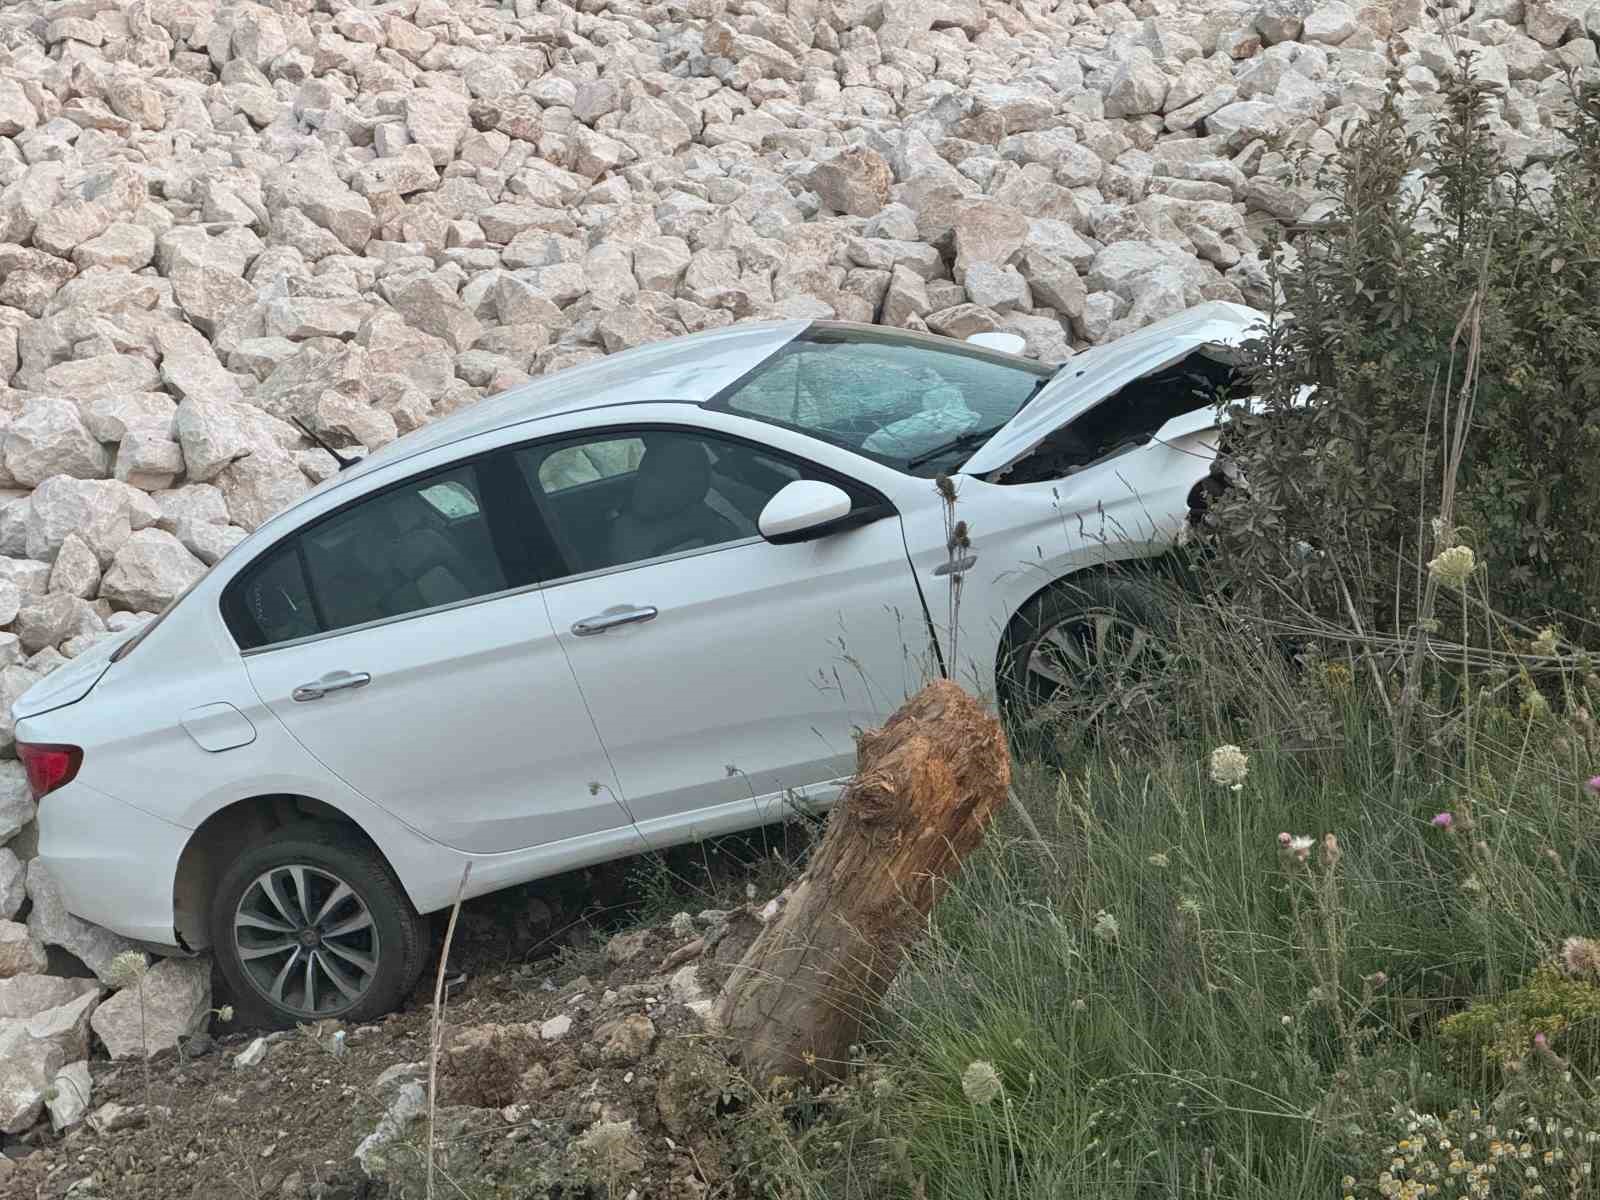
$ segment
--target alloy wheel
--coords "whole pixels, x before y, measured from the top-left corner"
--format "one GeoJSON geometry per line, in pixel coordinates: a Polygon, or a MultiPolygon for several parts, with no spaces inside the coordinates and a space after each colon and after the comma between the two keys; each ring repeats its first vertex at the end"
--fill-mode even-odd
{"type": "Polygon", "coordinates": [[[1098,608],[1080,612],[1043,630],[1028,649],[1024,673],[1027,692],[1033,697],[1035,710],[1070,711],[1081,720],[1091,722],[1111,710],[1125,713],[1151,705],[1156,699],[1154,685],[1165,655],[1161,639],[1141,622],[1115,610],[1098,608]]]}
{"type": "Polygon", "coordinates": [[[380,950],[377,927],[365,901],[351,886],[325,869],[307,864],[287,864],[264,871],[246,888],[237,905],[233,922],[234,952],[246,977],[261,995],[280,1009],[311,1020],[337,1015],[355,1005],[370,988],[377,974],[380,950]]]}

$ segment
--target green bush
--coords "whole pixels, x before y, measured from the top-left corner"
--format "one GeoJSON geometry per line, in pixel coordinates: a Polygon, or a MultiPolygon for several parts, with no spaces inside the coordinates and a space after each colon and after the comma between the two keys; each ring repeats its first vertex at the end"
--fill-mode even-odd
{"type": "Polygon", "coordinates": [[[1380,111],[1346,136],[1321,181],[1334,205],[1328,218],[1302,234],[1273,269],[1283,299],[1254,355],[1254,389],[1263,406],[1253,414],[1237,406],[1229,445],[1251,486],[1224,499],[1215,520],[1230,581],[1255,608],[1302,617],[1306,610],[1346,624],[1353,614],[1368,632],[1403,633],[1420,609],[1419,568],[1457,537],[1475,548],[1495,607],[1531,622],[1561,610],[1591,616],[1600,586],[1600,87],[1575,87],[1564,132],[1572,150],[1549,166],[1514,171],[1485,125],[1485,107],[1493,86],[1476,81],[1465,53],[1431,134],[1412,133],[1402,114],[1397,76],[1380,111]],[[1447,497],[1452,442],[1461,434],[1451,530],[1431,527],[1447,497]],[[1294,403],[1307,386],[1316,389],[1302,408],[1294,403]]]}
{"type": "Polygon", "coordinates": [[[1526,982],[1501,996],[1477,1000],[1465,1010],[1444,1020],[1439,1030],[1449,1056],[1474,1079],[1516,1069],[1534,1052],[1535,1039],[1542,1034],[1549,1049],[1570,1059],[1574,1066],[1592,1076],[1600,1067],[1600,987],[1592,980],[1573,977],[1554,964],[1545,964],[1536,969],[1526,982]]]}

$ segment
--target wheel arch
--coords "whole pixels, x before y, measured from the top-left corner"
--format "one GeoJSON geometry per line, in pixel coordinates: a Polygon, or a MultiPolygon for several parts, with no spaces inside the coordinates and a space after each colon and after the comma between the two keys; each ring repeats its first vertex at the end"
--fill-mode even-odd
{"type": "Polygon", "coordinates": [[[173,893],[174,930],[181,946],[190,951],[204,949],[210,944],[208,909],[222,874],[244,849],[283,827],[309,821],[335,825],[368,845],[393,871],[392,863],[372,836],[355,820],[334,805],[309,796],[290,793],[271,793],[241,798],[214,811],[193,831],[180,856],[174,876],[173,893]]]}
{"type": "Polygon", "coordinates": [[[1154,555],[1104,561],[1091,564],[1051,580],[1030,592],[1012,609],[996,648],[995,677],[997,681],[1001,679],[1018,630],[1028,609],[1040,596],[1064,584],[1089,578],[1118,577],[1145,578],[1163,576],[1182,583],[1187,577],[1176,551],[1167,550],[1154,555]]]}

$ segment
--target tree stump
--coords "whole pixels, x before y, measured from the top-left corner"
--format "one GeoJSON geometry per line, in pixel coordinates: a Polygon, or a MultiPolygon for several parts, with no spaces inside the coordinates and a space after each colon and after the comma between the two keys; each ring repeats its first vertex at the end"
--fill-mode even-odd
{"type": "Polygon", "coordinates": [[[837,803],[828,828],[805,873],[786,891],[784,906],[753,943],[732,974],[720,998],[718,1016],[749,1076],[762,1087],[780,1076],[817,1083],[840,1074],[911,945],[920,934],[946,882],[976,845],[1008,795],[1010,778],[1008,750],[999,723],[955,683],[938,680],[910,699],[883,727],[860,737],[857,773],[837,803]]]}

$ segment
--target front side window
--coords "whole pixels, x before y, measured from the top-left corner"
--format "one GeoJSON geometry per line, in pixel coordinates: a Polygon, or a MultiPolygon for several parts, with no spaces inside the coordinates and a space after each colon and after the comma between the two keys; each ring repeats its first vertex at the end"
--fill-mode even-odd
{"type": "Polygon", "coordinates": [[[486,519],[477,466],[467,465],[436,473],[374,495],[285,539],[254,564],[230,588],[224,607],[228,622],[242,648],[249,649],[400,616],[501,591],[510,586],[486,519]]]}
{"type": "Polygon", "coordinates": [[[990,434],[1006,424],[1052,375],[1051,368],[1009,361],[1001,356],[953,342],[947,346],[899,335],[821,327],[801,336],[712,401],[710,406],[793,428],[917,475],[931,476],[956,465],[990,434]]]}
{"type": "Polygon", "coordinates": [[[517,452],[519,467],[532,488],[567,565],[567,574],[582,574],[757,537],[759,515],[769,500],[790,481],[815,476],[803,465],[750,444],[694,430],[643,430],[635,432],[607,432],[561,443],[530,446],[517,452]]]}

